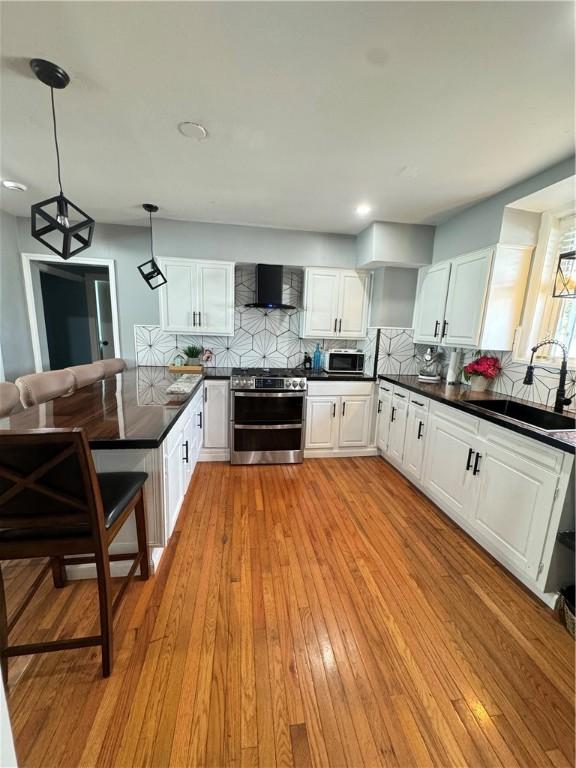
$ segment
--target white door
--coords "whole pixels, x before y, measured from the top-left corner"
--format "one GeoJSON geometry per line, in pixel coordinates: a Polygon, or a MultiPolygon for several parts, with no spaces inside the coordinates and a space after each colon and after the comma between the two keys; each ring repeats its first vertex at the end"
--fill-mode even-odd
{"type": "Polygon", "coordinates": [[[369,432],[370,424],[371,396],[346,396],[341,398],[340,413],[340,422],[339,445],[342,448],[355,447],[364,447],[368,445],[369,432]]]}
{"type": "Polygon", "coordinates": [[[426,434],[427,418],[427,414],[424,408],[410,403],[408,410],[405,444],[404,448],[403,463],[406,472],[416,480],[420,480],[422,472],[426,434]]]}
{"type": "Polygon", "coordinates": [[[558,477],[537,465],[506,450],[489,445],[484,447],[479,458],[475,480],[479,485],[478,501],[472,521],[475,528],[494,550],[527,575],[536,578],[552,510],[558,477]]]}
{"type": "Polygon", "coordinates": [[[342,272],[340,282],[340,298],[338,316],[338,335],[345,338],[363,338],[366,334],[366,317],[367,313],[369,277],[365,274],[354,272],[342,272]]]}
{"type": "Polygon", "coordinates": [[[161,324],[163,330],[172,331],[194,331],[193,314],[196,308],[197,299],[196,280],[196,267],[194,263],[188,263],[165,261],[160,264],[168,283],[159,289],[160,294],[161,324]]]}
{"type": "Polygon", "coordinates": [[[338,432],[340,397],[308,397],[306,409],[306,434],[305,447],[312,449],[327,449],[336,448],[338,441],[338,432]]]}
{"type": "Polygon", "coordinates": [[[194,309],[196,313],[196,332],[205,334],[234,335],[234,301],[233,297],[234,285],[234,265],[230,263],[218,262],[197,262],[198,293],[198,304],[194,309]]]}
{"type": "Polygon", "coordinates": [[[381,384],[378,391],[377,414],[377,446],[381,451],[386,452],[388,448],[392,390],[392,385],[385,385],[381,384]]]}
{"type": "Polygon", "coordinates": [[[436,417],[430,417],[428,423],[427,447],[424,470],[423,481],[432,496],[444,510],[458,518],[470,519],[474,507],[477,484],[473,482],[473,468],[479,442],[452,424],[436,417]]]}
{"type": "Polygon", "coordinates": [[[469,254],[451,260],[451,271],[445,315],[445,321],[442,331],[442,343],[447,345],[460,346],[475,346],[479,343],[484,315],[485,302],[492,257],[493,249],[484,250],[469,254]]]}
{"type": "Polygon", "coordinates": [[[204,381],[204,448],[228,449],[229,423],[229,381],[204,381]]]}
{"type": "Polygon", "coordinates": [[[406,396],[400,397],[395,392],[392,397],[391,404],[388,449],[388,456],[398,463],[402,463],[405,439],[408,405],[406,396]]]}
{"type": "Polygon", "coordinates": [[[415,342],[438,344],[443,323],[450,276],[450,262],[446,261],[431,267],[427,268],[422,279],[416,305],[414,337],[415,342]]]}
{"type": "Polygon", "coordinates": [[[304,325],[303,330],[304,336],[319,338],[337,337],[339,301],[340,271],[336,270],[319,270],[309,269],[306,271],[305,308],[303,314],[304,325]]]}

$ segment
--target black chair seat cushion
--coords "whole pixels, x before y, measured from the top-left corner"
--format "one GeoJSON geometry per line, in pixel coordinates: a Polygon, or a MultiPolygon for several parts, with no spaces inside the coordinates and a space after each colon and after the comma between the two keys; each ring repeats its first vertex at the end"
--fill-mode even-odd
{"type": "MultiPolygon", "coordinates": [[[[98,473],[98,477],[103,505],[105,527],[109,529],[122,513],[129,502],[143,485],[148,477],[147,473],[141,472],[116,472],[112,473],[98,473]]],[[[38,539],[58,539],[88,535],[89,528],[81,526],[61,526],[50,528],[1,529],[0,522],[0,542],[20,542],[38,539]]]]}
{"type": "Polygon", "coordinates": [[[114,472],[112,473],[98,473],[98,477],[103,505],[105,524],[106,529],[110,528],[122,513],[131,499],[142,488],[148,476],[145,472],[114,472]]]}

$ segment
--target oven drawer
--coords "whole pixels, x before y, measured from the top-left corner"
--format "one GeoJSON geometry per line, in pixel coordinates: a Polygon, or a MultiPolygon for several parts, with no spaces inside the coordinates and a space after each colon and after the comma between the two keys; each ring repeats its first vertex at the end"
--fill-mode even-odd
{"type": "Polygon", "coordinates": [[[288,451],[296,451],[301,449],[302,441],[302,423],[292,424],[260,425],[235,423],[231,431],[232,445],[232,451],[237,452],[288,451]]]}

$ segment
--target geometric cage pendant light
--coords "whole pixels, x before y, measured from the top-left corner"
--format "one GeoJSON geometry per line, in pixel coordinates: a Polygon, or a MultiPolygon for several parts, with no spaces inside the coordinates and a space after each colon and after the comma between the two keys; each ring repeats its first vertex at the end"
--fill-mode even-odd
{"type": "Polygon", "coordinates": [[[54,137],[59,188],[59,194],[31,206],[31,235],[62,258],[66,260],[90,247],[95,224],[94,220],[71,201],[64,196],[62,188],[59,147],[58,143],[54,97],[54,89],[63,89],[69,84],[70,79],[67,73],[57,65],[42,59],[32,59],[30,63],[31,69],[39,80],[50,87],[54,137]]]}
{"type": "Polygon", "coordinates": [[[141,206],[149,214],[150,230],[150,248],[151,258],[147,261],[139,265],[138,269],[143,278],[151,289],[154,290],[166,284],[167,280],[160,268],[154,257],[153,244],[153,237],[152,214],[159,210],[158,206],[150,203],[145,203],[141,206]]]}
{"type": "Polygon", "coordinates": [[[576,251],[573,250],[559,254],[558,263],[553,292],[553,296],[559,298],[576,298],[576,251]]]}

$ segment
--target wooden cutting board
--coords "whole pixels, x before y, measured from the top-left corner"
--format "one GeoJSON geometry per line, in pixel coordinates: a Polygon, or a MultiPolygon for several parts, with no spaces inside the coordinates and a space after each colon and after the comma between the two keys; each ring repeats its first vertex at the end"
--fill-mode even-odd
{"type": "Polygon", "coordinates": [[[168,370],[172,373],[203,373],[203,365],[169,365],[168,370]]]}

